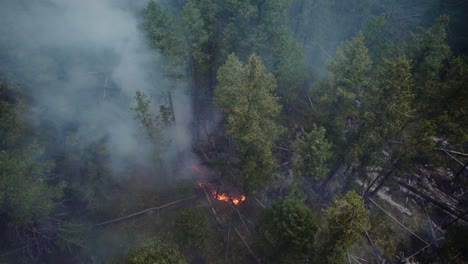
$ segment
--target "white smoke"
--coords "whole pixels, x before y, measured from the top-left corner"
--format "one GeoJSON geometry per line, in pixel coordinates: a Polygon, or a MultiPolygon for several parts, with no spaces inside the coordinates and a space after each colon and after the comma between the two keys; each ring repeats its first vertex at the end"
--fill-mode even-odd
{"type": "MultiPolygon", "coordinates": [[[[66,0],[44,0],[36,1],[14,0],[4,0],[0,12],[0,22],[4,25],[0,43],[8,46],[7,63],[9,69],[0,69],[0,72],[8,72],[15,80],[20,81],[33,98],[38,115],[29,116],[30,121],[48,120],[65,130],[72,125],[78,126],[78,133],[92,144],[104,138],[108,139],[108,148],[116,175],[128,163],[151,164],[151,144],[144,140],[131,108],[135,91],[140,90],[153,97],[155,103],[162,101],[167,95],[169,88],[168,82],[160,72],[161,55],[149,47],[139,26],[139,13],[146,2],[140,1],[82,0],[78,1],[66,0]]],[[[172,146],[168,152],[171,160],[183,152],[190,151],[192,114],[190,96],[187,88],[180,87],[174,92],[173,101],[175,110],[176,124],[167,135],[172,146]]]]}

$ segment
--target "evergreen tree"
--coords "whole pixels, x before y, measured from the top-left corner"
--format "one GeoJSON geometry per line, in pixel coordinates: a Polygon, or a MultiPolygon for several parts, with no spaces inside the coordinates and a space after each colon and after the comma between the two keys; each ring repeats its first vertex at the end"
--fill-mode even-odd
{"type": "Polygon", "coordinates": [[[314,241],[315,233],[317,229],[312,212],[299,200],[292,198],[287,198],[274,203],[268,208],[263,211],[256,225],[257,235],[256,240],[256,244],[260,252],[273,263],[301,263],[306,261],[311,254],[314,241]]]}
{"type": "Polygon", "coordinates": [[[188,0],[184,6],[181,12],[180,19],[180,30],[182,34],[184,40],[184,44],[185,56],[188,60],[187,64],[193,61],[195,65],[202,65],[207,62],[209,58],[209,54],[206,53],[206,46],[209,36],[207,31],[206,26],[200,11],[191,0],[188,0]]]}
{"type": "Polygon", "coordinates": [[[33,134],[31,134],[31,129],[22,121],[21,117],[24,113],[24,106],[18,94],[11,84],[0,81],[0,200],[1,211],[4,216],[17,226],[28,225],[47,217],[55,209],[56,203],[63,195],[62,190],[66,183],[59,181],[51,181],[54,167],[54,162],[44,158],[44,149],[37,143],[33,134]]]}
{"type": "Polygon", "coordinates": [[[253,191],[265,184],[271,176],[276,163],[272,153],[273,144],[284,129],[276,123],[275,119],[281,109],[274,92],[277,86],[273,75],[267,73],[263,63],[255,56],[251,56],[245,66],[233,53],[228,58],[226,62],[218,71],[218,78],[219,84],[215,91],[216,95],[215,103],[224,110],[227,122],[226,127],[226,133],[236,142],[238,149],[242,156],[242,177],[241,181],[247,189],[253,191]]]}
{"type": "Polygon", "coordinates": [[[383,168],[368,185],[365,195],[373,188],[372,194],[376,193],[384,183],[388,181],[394,174],[405,170],[413,157],[414,153],[407,136],[406,130],[415,119],[415,114],[413,106],[415,81],[411,69],[411,61],[404,57],[398,57],[393,59],[383,59],[382,65],[379,67],[375,82],[377,86],[378,93],[376,93],[375,100],[373,106],[374,112],[371,119],[369,118],[364,125],[362,135],[353,147],[352,153],[356,160],[360,160],[360,170],[367,174],[366,167],[383,168]],[[383,151],[388,155],[382,155],[383,151]]]}

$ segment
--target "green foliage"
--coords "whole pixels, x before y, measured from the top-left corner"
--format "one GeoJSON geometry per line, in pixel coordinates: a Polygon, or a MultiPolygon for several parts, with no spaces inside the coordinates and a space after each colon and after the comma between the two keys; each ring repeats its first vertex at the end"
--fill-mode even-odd
{"type": "Polygon", "coordinates": [[[466,126],[467,116],[459,102],[460,97],[465,89],[461,89],[459,83],[463,78],[461,73],[467,65],[463,58],[453,58],[453,64],[447,64],[448,60],[452,59],[450,48],[447,43],[447,35],[446,30],[449,20],[448,16],[441,16],[431,28],[427,29],[422,29],[418,32],[412,35],[412,41],[408,43],[407,52],[411,57],[414,63],[412,69],[415,81],[414,98],[412,106],[416,114],[415,122],[410,126],[412,130],[408,133],[407,137],[414,150],[415,156],[422,158],[431,158],[432,154],[432,149],[436,144],[432,137],[438,136],[460,140],[466,140],[466,134],[461,131],[461,127],[466,126]]]}
{"type": "Polygon", "coordinates": [[[395,175],[400,175],[414,168],[416,157],[420,160],[435,160],[433,149],[436,145],[433,137],[452,138],[460,142],[467,138],[463,131],[467,123],[467,116],[459,100],[466,89],[461,89],[460,83],[466,63],[462,58],[451,58],[451,53],[446,41],[446,27],[449,19],[443,15],[430,29],[422,29],[417,33],[411,35],[411,40],[392,53],[382,50],[380,37],[386,35],[379,30],[387,23],[385,15],[375,18],[364,26],[367,39],[360,33],[352,40],[338,47],[336,57],[328,64],[329,76],[326,80],[318,81],[311,87],[312,97],[316,98],[313,109],[320,124],[326,127],[335,147],[335,152],[342,153],[347,163],[355,167],[359,176],[367,177],[368,167],[382,168],[377,177],[368,188],[365,194],[376,186],[372,194],[395,175]],[[374,45],[372,54],[376,63],[374,68],[366,45],[374,45]],[[457,116],[456,120],[450,116],[457,116]]]}
{"type": "Polygon", "coordinates": [[[218,78],[219,84],[215,91],[216,95],[215,104],[223,109],[227,119],[226,132],[235,142],[242,156],[242,171],[243,175],[242,182],[247,189],[253,191],[266,183],[270,177],[276,162],[272,154],[273,144],[284,130],[274,121],[281,109],[274,92],[277,86],[273,75],[267,73],[265,68],[261,61],[255,56],[250,57],[248,62],[245,66],[233,53],[228,58],[226,62],[218,71],[218,78]]]}
{"type": "Polygon", "coordinates": [[[23,148],[10,150],[0,150],[0,203],[5,213],[13,219],[14,223],[21,225],[30,223],[48,216],[55,207],[55,201],[62,196],[62,190],[64,183],[54,186],[49,186],[46,179],[50,176],[54,165],[52,161],[45,161],[41,159],[43,151],[37,144],[32,144],[23,148]]]}
{"type": "Polygon", "coordinates": [[[349,247],[357,241],[362,233],[363,232],[368,229],[369,223],[368,214],[366,209],[364,206],[364,201],[361,196],[352,191],[340,198],[334,201],[332,205],[326,210],[326,225],[323,232],[320,237],[318,253],[316,257],[320,261],[317,263],[342,263],[344,259],[344,254],[349,247]]]}
{"type": "Polygon", "coordinates": [[[182,42],[181,38],[177,35],[176,26],[174,19],[167,10],[163,9],[160,5],[153,0],[151,0],[143,11],[143,28],[148,40],[153,47],[172,59],[178,61],[179,61],[178,57],[182,56],[181,46],[182,42]]]}
{"type": "Polygon", "coordinates": [[[379,93],[378,103],[377,109],[379,109],[378,115],[382,121],[381,124],[385,126],[382,130],[382,134],[388,137],[395,137],[406,125],[410,120],[414,119],[414,108],[412,107],[415,95],[414,94],[415,81],[411,69],[411,61],[404,56],[393,59],[384,59],[377,76],[379,93]]]}
{"type": "Polygon", "coordinates": [[[418,83],[422,84],[419,96],[423,96],[423,93],[428,93],[433,96],[432,92],[434,92],[432,85],[439,79],[441,71],[444,66],[444,62],[451,54],[450,48],[446,41],[447,35],[446,30],[449,20],[449,16],[441,16],[431,28],[427,29],[421,29],[421,31],[415,34],[412,34],[412,41],[408,43],[407,51],[413,59],[415,64],[415,71],[418,83]]]}
{"type": "Polygon", "coordinates": [[[395,40],[395,36],[390,32],[390,11],[377,16],[373,16],[366,20],[362,27],[362,30],[365,37],[366,46],[369,48],[369,52],[375,64],[380,64],[382,59],[394,56],[396,54],[401,54],[401,45],[395,40]]]}
{"type": "Polygon", "coordinates": [[[155,264],[184,264],[188,262],[185,259],[176,248],[166,244],[158,240],[154,240],[144,243],[138,248],[131,250],[125,258],[122,263],[127,264],[146,264],[150,263],[155,264]]]}
{"type": "MultiPolygon", "coordinates": [[[[372,63],[365,45],[365,40],[362,33],[358,33],[352,40],[339,46],[335,58],[329,63],[328,68],[329,75],[328,82],[318,82],[313,89],[323,93],[319,95],[321,103],[330,111],[325,122],[328,123],[327,129],[331,134],[338,147],[345,148],[351,143],[358,132],[362,121],[365,117],[367,113],[372,112],[371,104],[375,88],[372,84],[371,79],[371,75],[372,63]]],[[[315,110],[323,113],[323,108],[315,110]]],[[[323,115],[318,112],[318,116],[323,115]]]]}
{"type": "Polygon", "coordinates": [[[7,84],[1,84],[0,97],[0,135],[2,135],[0,146],[0,204],[3,214],[13,221],[14,224],[19,226],[29,224],[47,217],[54,209],[56,205],[56,201],[62,197],[62,190],[65,185],[65,182],[54,182],[57,184],[50,184],[49,178],[53,175],[54,161],[44,159],[43,155],[44,151],[35,141],[29,142],[25,139],[26,126],[19,117],[23,112],[21,104],[14,104],[18,102],[13,96],[8,102],[6,94],[12,95],[10,88],[7,84]]]}
{"type": "Polygon", "coordinates": [[[444,134],[454,142],[463,142],[468,140],[468,110],[466,106],[465,98],[468,98],[468,89],[466,89],[466,83],[468,83],[468,58],[464,57],[458,57],[452,59],[448,73],[448,79],[445,83],[438,99],[440,101],[437,118],[437,134],[444,134]]]}
{"type": "Polygon", "coordinates": [[[293,155],[294,169],[297,174],[306,176],[310,175],[316,179],[323,179],[329,171],[329,162],[332,157],[331,144],[326,138],[326,130],[322,127],[318,127],[314,125],[312,130],[308,133],[306,133],[304,137],[296,139],[293,143],[293,155]]]}
{"type": "Polygon", "coordinates": [[[262,254],[272,262],[277,263],[299,263],[306,260],[311,253],[317,228],[311,210],[304,205],[303,202],[293,198],[288,198],[274,203],[268,208],[263,211],[256,225],[257,234],[256,243],[259,250],[262,254]]]}
{"type": "Polygon", "coordinates": [[[185,50],[185,56],[190,56],[196,64],[200,65],[204,63],[208,60],[209,55],[203,50],[205,46],[209,36],[206,27],[205,22],[202,17],[200,10],[196,7],[193,1],[187,0],[181,12],[180,19],[180,30],[182,34],[184,40],[185,50]]]}
{"type": "MultiPolygon", "coordinates": [[[[159,4],[154,1],[150,1],[143,11],[143,28],[151,45],[165,56],[170,66],[165,68],[166,74],[176,79],[180,78],[186,74],[193,74],[196,69],[201,67],[206,64],[210,56],[207,52],[207,43],[209,36],[205,19],[197,6],[193,1],[189,0],[185,4],[181,11],[179,16],[173,17],[168,11],[163,9],[159,4]]],[[[205,8],[210,8],[205,1],[205,8]]]]}
{"type": "Polygon", "coordinates": [[[353,144],[350,152],[351,160],[358,164],[363,168],[367,166],[382,166],[387,162],[379,155],[385,147],[390,155],[402,159],[404,155],[409,158],[409,148],[394,144],[386,145],[387,142],[398,140],[407,143],[402,134],[403,130],[415,119],[413,104],[414,96],[414,78],[411,71],[411,61],[404,57],[399,57],[392,59],[383,59],[382,64],[378,68],[375,82],[376,88],[373,92],[368,101],[368,106],[362,120],[360,135],[353,144]]]}
{"type": "Polygon", "coordinates": [[[255,38],[257,31],[256,23],[255,19],[258,18],[258,8],[248,1],[228,0],[224,1],[223,10],[219,12],[227,18],[218,34],[221,38],[218,45],[220,48],[221,58],[225,59],[230,53],[236,53],[241,58],[246,58],[248,55],[256,50],[256,46],[261,43],[260,39],[255,38]]]}
{"type": "Polygon", "coordinates": [[[190,208],[188,209],[184,209],[180,212],[175,221],[175,232],[176,237],[179,242],[184,248],[201,249],[205,246],[205,241],[209,234],[208,225],[208,220],[204,212],[199,209],[194,209],[190,208]]]}
{"type": "Polygon", "coordinates": [[[162,121],[162,123],[166,126],[168,126],[172,124],[174,117],[174,116],[170,108],[164,105],[160,105],[159,111],[162,121]]]}
{"type": "Polygon", "coordinates": [[[68,185],[67,187],[68,195],[74,199],[86,202],[86,208],[93,213],[100,213],[104,212],[110,208],[109,203],[111,199],[111,188],[114,182],[111,177],[109,153],[105,143],[101,141],[94,143],[89,143],[89,137],[94,131],[90,130],[87,135],[72,134],[66,137],[65,147],[68,154],[66,158],[67,171],[66,172],[68,185]]]}
{"type": "Polygon", "coordinates": [[[466,69],[468,64],[466,58],[462,57],[453,57],[447,42],[447,26],[450,19],[446,16],[441,16],[431,28],[427,29],[422,29],[417,33],[412,35],[413,38],[408,47],[409,51],[414,61],[414,73],[417,85],[415,91],[416,96],[414,106],[418,112],[418,116],[426,126],[430,122],[434,123],[434,133],[460,141],[466,140],[466,133],[462,132],[463,128],[467,126],[467,118],[466,107],[462,106],[461,101],[466,91],[462,83],[466,81],[466,69]]]}
{"type": "Polygon", "coordinates": [[[363,26],[363,33],[365,36],[367,46],[370,46],[376,44],[382,44],[379,42],[386,41],[382,37],[385,26],[388,22],[388,14],[384,13],[384,14],[377,16],[373,16],[366,20],[363,26]]]}
{"type": "Polygon", "coordinates": [[[186,59],[184,58],[185,54],[185,45],[183,37],[180,33],[180,28],[177,22],[177,19],[172,16],[168,10],[164,9],[157,3],[153,0],[151,0],[143,10],[142,17],[142,27],[148,41],[151,46],[163,55],[164,62],[160,66],[163,73],[168,77],[172,79],[178,79],[184,76],[184,71],[186,59]]]}
{"type": "Polygon", "coordinates": [[[368,54],[368,50],[365,45],[365,39],[363,34],[360,31],[351,41],[346,43],[339,47],[336,53],[336,57],[330,62],[328,68],[331,80],[335,88],[336,95],[345,103],[349,105],[355,105],[354,100],[362,100],[367,91],[366,90],[370,85],[370,78],[369,74],[371,69],[372,63],[368,54]]]}
{"type": "Polygon", "coordinates": [[[143,92],[137,91],[134,98],[136,102],[136,106],[132,108],[135,113],[135,119],[141,123],[144,132],[146,136],[150,139],[153,144],[155,149],[154,153],[154,157],[156,160],[160,158],[161,152],[167,148],[167,142],[163,140],[162,130],[164,125],[159,115],[155,115],[151,113],[151,99],[146,96],[143,92]]]}
{"type": "Polygon", "coordinates": [[[153,116],[150,109],[151,105],[151,101],[142,91],[137,91],[134,98],[136,102],[136,107],[132,108],[135,112],[135,119],[141,122],[147,133],[149,137],[153,138],[157,137],[160,133],[157,126],[159,122],[158,118],[153,116]]]}
{"type": "Polygon", "coordinates": [[[270,46],[272,59],[271,58],[273,72],[278,80],[278,91],[281,95],[283,97],[290,100],[295,100],[299,94],[298,92],[305,82],[306,72],[304,57],[304,49],[293,37],[286,27],[276,29],[276,33],[273,39],[272,45],[270,46]]]}

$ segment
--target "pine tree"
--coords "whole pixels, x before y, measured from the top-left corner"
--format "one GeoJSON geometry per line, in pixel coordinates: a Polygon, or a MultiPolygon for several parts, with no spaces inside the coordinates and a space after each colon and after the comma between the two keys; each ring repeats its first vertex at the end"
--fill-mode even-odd
{"type": "Polygon", "coordinates": [[[251,56],[245,65],[233,54],[228,57],[226,62],[218,71],[218,78],[219,84],[215,91],[216,96],[215,103],[223,109],[227,120],[226,133],[236,142],[238,149],[242,156],[242,162],[241,167],[243,176],[241,181],[247,189],[253,191],[266,183],[270,177],[276,162],[272,153],[273,144],[284,129],[274,121],[282,108],[278,103],[278,98],[273,94],[277,86],[273,75],[267,73],[263,63],[255,56],[251,56]]]}

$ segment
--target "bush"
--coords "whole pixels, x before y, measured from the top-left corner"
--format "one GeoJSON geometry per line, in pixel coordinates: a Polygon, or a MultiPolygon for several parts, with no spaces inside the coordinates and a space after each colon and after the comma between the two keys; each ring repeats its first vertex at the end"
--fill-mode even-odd
{"type": "Polygon", "coordinates": [[[257,232],[257,238],[256,245],[260,253],[272,262],[285,263],[285,262],[296,263],[308,258],[311,252],[314,241],[315,234],[317,230],[312,211],[300,201],[296,199],[289,198],[277,202],[263,212],[256,226],[257,232]]]}
{"type": "Polygon", "coordinates": [[[176,238],[180,245],[185,248],[196,249],[200,249],[204,246],[206,238],[208,237],[209,231],[207,227],[208,225],[208,221],[206,215],[199,209],[190,208],[182,210],[175,220],[175,232],[176,238]]]}
{"type": "Polygon", "coordinates": [[[165,244],[158,240],[153,240],[143,244],[141,247],[131,250],[123,262],[125,264],[183,264],[188,263],[178,250],[174,247],[165,244]]]}

